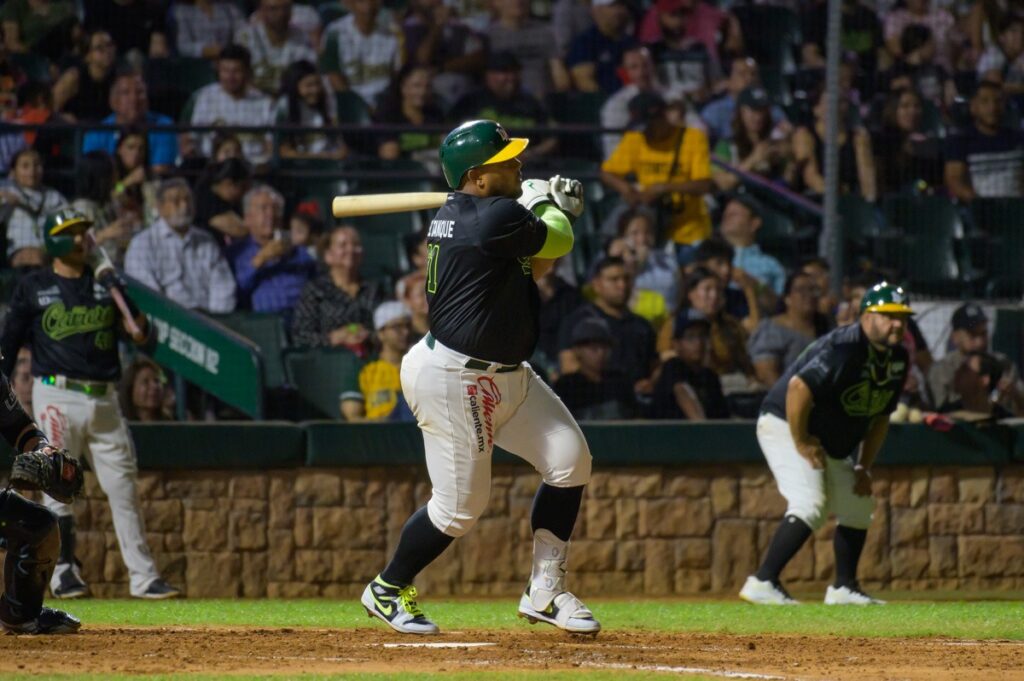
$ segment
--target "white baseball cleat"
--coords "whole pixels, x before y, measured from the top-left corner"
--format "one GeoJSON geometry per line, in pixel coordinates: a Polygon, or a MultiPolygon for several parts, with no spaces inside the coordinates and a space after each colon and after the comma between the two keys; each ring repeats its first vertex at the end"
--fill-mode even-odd
{"type": "Polygon", "coordinates": [[[740,598],[750,603],[760,605],[796,605],[800,602],[792,598],[780,584],[761,580],[753,576],[749,576],[739,594],[740,598]]]}
{"type": "Polygon", "coordinates": [[[539,621],[547,623],[569,632],[579,634],[597,634],[602,627],[591,611],[574,595],[565,589],[568,542],[558,538],[551,531],[542,528],[535,531],[533,565],[531,580],[520,600],[518,615],[533,624],[539,621]]]}
{"type": "Polygon", "coordinates": [[[388,584],[378,575],[365,589],[361,598],[361,603],[370,617],[378,617],[396,631],[401,633],[421,635],[433,635],[439,633],[439,629],[435,623],[429,620],[417,604],[417,590],[412,586],[400,587],[388,584]]]}
{"type": "Polygon", "coordinates": [[[527,619],[532,625],[539,621],[547,623],[569,632],[579,634],[597,634],[601,628],[600,623],[594,618],[593,614],[578,598],[568,591],[564,591],[556,595],[545,608],[541,609],[536,608],[530,596],[530,586],[521,598],[518,610],[518,616],[527,619]]]}
{"type": "Polygon", "coordinates": [[[824,600],[824,604],[829,605],[886,605],[885,601],[880,599],[874,598],[862,591],[858,585],[851,587],[846,586],[836,587],[830,585],[827,588],[824,600]]]}

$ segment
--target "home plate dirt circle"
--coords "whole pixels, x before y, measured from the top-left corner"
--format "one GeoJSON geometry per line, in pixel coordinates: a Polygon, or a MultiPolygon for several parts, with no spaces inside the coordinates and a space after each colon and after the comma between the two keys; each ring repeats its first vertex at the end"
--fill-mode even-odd
{"type": "Polygon", "coordinates": [[[285,674],[308,673],[501,670],[577,670],[581,679],[591,670],[616,670],[741,679],[866,681],[871,680],[947,681],[977,679],[988,681],[1024,681],[1024,643],[1015,641],[967,641],[944,639],[849,638],[823,636],[777,635],[686,634],[639,631],[606,631],[595,637],[573,637],[551,629],[451,631],[428,639],[411,639],[380,629],[343,629],[203,627],[114,627],[88,626],[76,635],[53,637],[0,636],[0,676],[48,674],[147,674],[180,672],[285,674]]]}

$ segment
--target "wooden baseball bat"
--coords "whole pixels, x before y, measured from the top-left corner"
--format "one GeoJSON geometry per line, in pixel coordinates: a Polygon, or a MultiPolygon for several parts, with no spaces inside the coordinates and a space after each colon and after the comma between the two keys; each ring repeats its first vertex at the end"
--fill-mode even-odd
{"type": "Polygon", "coordinates": [[[438,208],[444,204],[448,196],[448,192],[407,192],[403,193],[339,196],[335,197],[332,202],[332,213],[335,218],[375,215],[438,208]]]}

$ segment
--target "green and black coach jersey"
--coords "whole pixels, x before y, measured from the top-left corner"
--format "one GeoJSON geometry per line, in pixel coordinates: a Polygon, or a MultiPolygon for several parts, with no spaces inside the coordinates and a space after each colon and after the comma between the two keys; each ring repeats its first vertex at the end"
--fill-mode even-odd
{"type": "Polygon", "coordinates": [[[907,377],[909,356],[904,347],[900,346],[879,352],[869,343],[859,323],[836,328],[810,345],[771,388],[762,406],[762,411],[786,420],[786,395],[789,382],[793,376],[799,376],[808,386],[813,396],[813,404],[808,426],[809,434],[817,437],[830,457],[842,459],[851,455],[863,439],[873,417],[883,414],[888,415],[895,409],[907,377]]]}
{"type": "Polygon", "coordinates": [[[517,364],[532,356],[539,335],[539,294],[532,276],[531,257],[540,251],[547,237],[547,225],[515,200],[504,197],[479,198],[462,192],[452,192],[431,222],[428,231],[427,293],[431,333],[446,346],[474,358],[506,364],[517,364]]]}

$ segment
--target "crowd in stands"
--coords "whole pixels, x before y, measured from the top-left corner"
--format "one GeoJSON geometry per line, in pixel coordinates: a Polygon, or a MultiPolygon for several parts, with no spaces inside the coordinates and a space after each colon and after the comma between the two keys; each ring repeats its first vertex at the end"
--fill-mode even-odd
{"type": "MultiPolygon", "coordinates": [[[[540,279],[541,335],[534,363],[578,418],[682,418],[693,420],[755,416],[763,393],[813,340],[840,324],[853,323],[864,288],[900,273],[853,260],[842,292],[829,289],[830,265],[810,248],[780,251],[760,235],[780,214],[794,209],[778,196],[819,200],[825,188],[826,92],[824,88],[825,0],[406,0],[336,0],[315,5],[276,0],[6,0],[0,15],[0,153],[7,179],[0,187],[6,266],[17,269],[45,265],[42,226],[48,212],[69,202],[95,221],[95,242],[130,276],[189,308],[216,316],[242,310],[283,316],[293,346],[345,348],[365,362],[361,375],[339,397],[339,418],[412,420],[396,376],[403,353],[428,331],[425,235],[403,233],[404,270],[368,277],[363,268],[365,232],[350,224],[337,224],[279,172],[289,162],[360,164],[409,160],[436,177],[439,131],[471,118],[494,118],[511,130],[530,129],[525,172],[571,175],[585,166],[591,210],[577,229],[577,251],[540,279]],[[606,130],[583,141],[548,125],[575,121],[559,106],[575,100],[591,108],[578,114],[606,130]],[[211,76],[179,100],[168,95],[186,67],[211,76]],[[362,130],[338,125],[353,122],[352,103],[369,118],[362,130]],[[176,122],[201,128],[180,133],[156,127],[176,122]]],[[[874,211],[892,195],[947,198],[965,211],[978,199],[1024,198],[1024,7],[1012,0],[844,0],[839,105],[838,174],[841,191],[874,211]]],[[[916,366],[899,417],[914,419],[929,409],[1024,415],[1022,384],[1010,359],[989,353],[988,322],[979,306],[966,303],[952,318],[954,349],[936,363],[914,325],[907,339],[916,366]]],[[[158,365],[140,357],[125,372],[122,400],[127,413],[142,420],[170,418],[174,398],[158,365]]]]}

